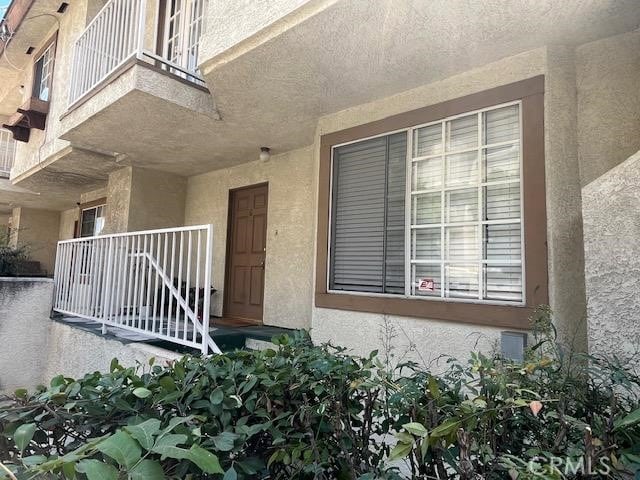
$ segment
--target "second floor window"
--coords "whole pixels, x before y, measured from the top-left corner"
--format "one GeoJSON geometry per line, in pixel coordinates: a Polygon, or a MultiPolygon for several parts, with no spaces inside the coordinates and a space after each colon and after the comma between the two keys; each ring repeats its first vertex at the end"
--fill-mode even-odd
{"type": "Polygon", "coordinates": [[[50,101],[55,55],[55,39],[47,46],[42,54],[36,59],[34,67],[33,97],[43,101],[50,101]]]}

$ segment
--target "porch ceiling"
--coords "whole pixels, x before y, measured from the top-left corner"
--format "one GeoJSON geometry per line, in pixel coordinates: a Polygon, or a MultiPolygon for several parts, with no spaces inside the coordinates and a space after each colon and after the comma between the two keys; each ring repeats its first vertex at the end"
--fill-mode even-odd
{"type": "MultiPolygon", "coordinates": [[[[35,208],[43,208],[61,210],[74,207],[79,200],[82,193],[106,186],[108,175],[111,171],[122,167],[114,157],[71,146],[67,146],[49,156],[44,162],[34,166],[12,179],[11,189],[30,194],[17,197],[12,201],[17,204],[24,202],[18,206],[31,206],[35,208]]],[[[5,192],[0,190],[0,202],[5,192]]]]}
{"type": "Polygon", "coordinates": [[[75,206],[74,202],[59,194],[52,194],[42,195],[41,193],[32,191],[25,188],[14,185],[8,179],[0,178],[0,214],[10,213],[14,207],[22,207],[52,210],[64,210],[75,206]]]}
{"type": "Polygon", "coordinates": [[[634,29],[640,24],[640,8],[637,0],[562,0],[514,1],[418,0],[396,1],[340,0],[310,16],[293,14],[260,31],[255,36],[212,58],[201,58],[201,67],[224,123],[242,129],[245,138],[236,138],[235,148],[226,158],[228,162],[240,161],[258,145],[266,145],[278,152],[311,144],[318,118],[324,115],[446,78],[493,61],[546,45],[559,44],[579,44],[634,29]]]}

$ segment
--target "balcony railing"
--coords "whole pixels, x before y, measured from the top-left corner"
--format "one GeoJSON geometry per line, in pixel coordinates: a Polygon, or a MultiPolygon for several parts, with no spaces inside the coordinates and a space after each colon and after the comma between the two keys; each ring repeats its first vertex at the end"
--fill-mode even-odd
{"type": "Polygon", "coordinates": [[[12,168],[14,163],[16,151],[16,143],[11,132],[5,129],[0,129],[0,177],[9,177],[12,168]]]}
{"type": "Polygon", "coordinates": [[[151,337],[199,349],[204,353],[220,351],[209,335],[209,310],[211,293],[212,243],[212,225],[205,225],[117,234],[62,241],[58,243],[54,281],[55,287],[53,311],[102,323],[103,334],[109,326],[129,330],[151,337]]]}
{"type": "Polygon", "coordinates": [[[202,14],[189,24],[183,24],[180,34],[181,48],[190,54],[176,54],[175,35],[162,40],[165,45],[162,54],[154,53],[154,40],[162,29],[158,28],[158,15],[147,16],[147,0],[110,0],[94,18],[75,43],[75,47],[69,98],[71,106],[128,61],[134,58],[159,65],[166,70],[200,85],[206,84],[198,72],[193,57],[197,58],[197,49],[202,27],[202,14]],[[194,35],[199,35],[193,42],[194,35]]]}

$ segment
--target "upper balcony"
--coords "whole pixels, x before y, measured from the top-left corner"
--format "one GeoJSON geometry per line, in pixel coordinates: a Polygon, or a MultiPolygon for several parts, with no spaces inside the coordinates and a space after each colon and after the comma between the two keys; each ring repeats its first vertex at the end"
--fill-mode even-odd
{"type": "MultiPolygon", "coordinates": [[[[68,77],[61,82],[68,88],[66,110],[61,114],[58,137],[75,147],[111,155],[120,162],[168,170],[180,174],[190,173],[188,164],[186,173],[183,146],[191,134],[197,146],[219,118],[210,93],[198,71],[197,61],[206,0],[187,0],[180,2],[161,0],[109,0],[70,47],[68,77]]],[[[190,156],[187,164],[205,160],[209,152],[203,147],[190,156]]]]}
{"type": "Polygon", "coordinates": [[[69,97],[70,110],[87,95],[129,62],[134,59],[151,65],[201,87],[206,86],[197,69],[197,58],[204,0],[192,0],[189,11],[174,4],[168,5],[145,0],[110,0],[95,16],[75,43],[69,97]]]}

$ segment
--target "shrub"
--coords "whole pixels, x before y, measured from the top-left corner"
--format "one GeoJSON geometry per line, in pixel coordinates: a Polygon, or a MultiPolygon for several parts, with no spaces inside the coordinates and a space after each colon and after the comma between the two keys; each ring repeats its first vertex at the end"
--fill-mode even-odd
{"type": "Polygon", "coordinates": [[[594,358],[561,357],[557,354],[548,322],[522,365],[474,353],[467,365],[450,360],[445,372],[437,375],[409,361],[388,369],[374,352],[367,358],[350,357],[344,350],[327,345],[313,346],[305,333],[274,339],[277,348],[263,351],[240,351],[207,358],[187,356],[167,367],[124,368],[114,359],[109,374],[91,373],[80,379],[55,377],[48,388],[29,394],[23,389],[0,405],[0,459],[20,478],[51,474],[52,478],[103,479],[221,478],[225,480],[255,478],[291,479],[500,478],[549,478],[578,477],[589,469],[623,479],[640,467],[640,407],[637,396],[640,379],[617,363],[594,358]]]}
{"type": "Polygon", "coordinates": [[[26,247],[21,247],[15,248],[7,246],[0,246],[0,276],[15,276],[19,274],[22,266],[29,260],[28,253],[26,247]]]}

